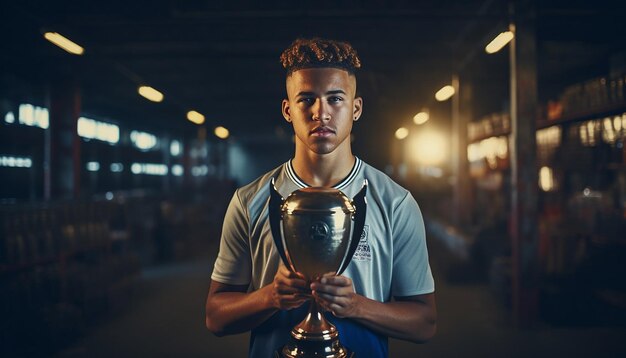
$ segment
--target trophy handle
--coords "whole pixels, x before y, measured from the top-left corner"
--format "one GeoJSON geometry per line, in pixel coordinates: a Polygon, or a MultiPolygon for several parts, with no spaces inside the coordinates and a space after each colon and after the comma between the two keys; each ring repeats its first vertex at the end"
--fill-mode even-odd
{"type": "Polygon", "coordinates": [[[274,242],[278,252],[285,266],[291,269],[291,265],[289,264],[283,243],[281,231],[281,217],[282,215],[281,206],[284,200],[275,187],[275,179],[272,177],[270,184],[270,198],[268,208],[269,223],[274,242]]]}
{"type": "Polygon", "coordinates": [[[352,201],[352,203],[355,208],[355,212],[352,218],[354,222],[353,224],[352,237],[350,241],[350,246],[336,275],[341,275],[351,261],[354,254],[359,244],[363,232],[367,208],[366,192],[367,192],[368,181],[366,179],[361,189],[355,196],[352,201]]]}

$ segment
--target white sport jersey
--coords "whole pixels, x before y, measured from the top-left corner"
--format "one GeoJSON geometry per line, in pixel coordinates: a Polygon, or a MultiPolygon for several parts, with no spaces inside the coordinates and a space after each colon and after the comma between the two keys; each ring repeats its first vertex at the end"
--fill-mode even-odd
{"type": "MultiPolygon", "coordinates": [[[[343,274],[353,280],[356,293],[383,302],[390,301],[393,296],[411,296],[434,292],[434,282],[428,261],[423,218],[416,202],[409,192],[391,180],[388,176],[358,159],[348,176],[333,188],[340,190],[350,198],[354,198],[367,178],[367,211],[363,235],[351,262],[343,274]]],[[[275,247],[269,225],[267,208],[269,203],[271,178],[275,177],[277,191],[285,198],[293,191],[307,186],[294,172],[291,160],[236,191],[230,203],[224,221],[219,253],[211,276],[212,280],[229,285],[248,285],[251,292],[272,282],[280,263],[280,257],[275,247]]]]}

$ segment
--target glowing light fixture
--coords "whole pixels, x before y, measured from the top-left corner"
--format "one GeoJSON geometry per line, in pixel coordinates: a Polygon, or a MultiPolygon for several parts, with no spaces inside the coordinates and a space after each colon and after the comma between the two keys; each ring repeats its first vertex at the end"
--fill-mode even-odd
{"type": "Polygon", "coordinates": [[[49,126],[49,112],[46,108],[34,106],[30,104],[22,104],[19,106],[18,119],[19,123],[24,125],[38,127],[46,130],[49,126]]]}
{"type": "Polygon", "coordinates": [[[158,144],[158,140],[156,136],[149,133],[132,130],[130,134],[130,139],[134,146],[143,151],[147,151],[155,148],[158,144]]]}
{"type": "Polygon", "coordinates": [[[110,171],[116,173],[122,172],[123,170],[123,164],[121,163],[111,163],[110,166],[110,171]]]}
{"type": "Polygon", "coordinates": [[[428,131],[421,133],[412,140],[410,144],[410,147],[415,159],[419,164],[427,166],[434,166],[443,163],[446,158],[446,141],[444,136],[436,132],[428,131]]]}
{"type": "Polygon", "coordinates": [[[215,128],[214,133],[217,137],[221,139],[225,139],[229,137],[229,130],[221,126],[219,126],[215,128]]]}
{"type": "Polygon", "coordinates": [[[500,50],[514,38],[514,34],[510,31],[506,31],[501,33],[497,36],[485,47],[485,51],[489,54],[492,54],[497,52],[500,50]]]}
{"type": "Polygon", "coordinates": [[[54,32],[47,32],[43,35],[47,40],[60,47],[66,51],[73,54],[78,55],[82,55],[84,52],[84,48],[65,37],[58,33],[54,32]]]}
{"type": "Polygon", "coordinates": [[[426,123],[429,119],[429,113],[425,111],[424,111],[417,113],[413,118],[413,120],[416,125],[420,125],[426,123]]]}
{"type": "Polygon", "coordinates": [[[182,165],[173,165],[171,171],[174,176],[182,176],[184,172],[182,165]]]}
{"type": "Polygon", "coordinates": [[[182,145],[180,141],[176,140],[172,140],[170,144],[170,154],[173,156],[178,156],[181,154],[182,150],[182,145]]]}
{"type": "Polygon", "coordinates": [[[77,124],[77,132],[79,136],[88,139],[95,139],[107,142],[111,144],[115,144],[119,142],[119,137],[120,133],[117,125],[97,121],[84,117],[79,117],[77,124]]]}
{"type": "Polygon", "coordinates": [[[205,176],[207,175],[209,170],[207,165],[202,165],[200,166],[195,166],[191,168],[191,172],[192,176],[196,177],[201,176],[205,176]]]}
{"type": "Polygon", "coordinates": [[[100,167],[100,166],[99,162],[91,161],[93,162],[87,162],[86,167],[87,170],[92,172],[96,172],[99,171],[100,167]]]}
{"type": "Polygon", "coordinates": [[[187,119],[193,123],[197,124],[199,125],[204,123],[205,119],[204,115],[196,111],[192,110],[187,113],[187,119]]]}
{"type": "Polygon", "coordinates": [[[13,112],[8,112],[5,116],[5,122],[10,124],[15,122],[15,114],[14,116],[13,112]]]}
{"type": "Polygon", "coordinates": [[[468,161],[473,162],[475,162],[483,159],[484,158],[484,154],[482,152],[481,148],[480,143],[473,143],[468,145],[467,155],[468,159],[468,161]]]}
{"type": "Polygon", "coordinates": [[[437,101],[444,101],[448,99],[454,95],[455,91],[454,87],[450,85],[446,85],[436,92],[435,97],[437,101]]]}
{"type": "Polygon", "coordinates": [[[162,93],[155,89],[149,86],[140,86],[138,89],[138,93],[145,98],[149,100],[157,103],[162,101],[164,97],[162,93]]]}
{"type": "Polygon", "coordinates": [[[408,135],[409,133],[408,129],[404,127],[401,127],[397,129],[395,133],[395,137],[400,140],[401,140],[405,139],[408,135]]]}
{"type": "Polygon", "coordinates": [[[28,157],[21,157],[7,156],[4,155],[0,156],[0,167],[10,167],[31,168],[32,166],[32,159],[28,157]]]}
{"type": "Polygon", "coordinates": [[[556,187],[552,168],[546,166],[542,166],[540,170],[539,175],[539,185],[541,189],[545,192],[553,191],[556,187]]]}
{"type": "Polygon", "coordinates": [[[166,165],[162,164],[150,163],[133,163],[131,166],[131,172],[136,175],[139,174],[151,175],[160,176],[164,176],[168,174],[169,169],[166,165]]]}

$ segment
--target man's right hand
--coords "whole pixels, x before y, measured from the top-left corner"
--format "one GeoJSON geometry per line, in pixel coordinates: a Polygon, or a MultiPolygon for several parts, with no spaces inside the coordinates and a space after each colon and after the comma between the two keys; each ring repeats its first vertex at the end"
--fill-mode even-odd
{"type": "Polygon", "coordinates": [[[274,307],[281,310],[290,310],[299,307],[311,297],[311,292],[308,284],[302,275],[292,272],[283,265],[281,264],[277,272],[271,285],[271,299],[274,307]]]}
{"type": "Polygon", "coordinates": [[[308,284],[302,275],[290,272],[284,265],[280,265],[273,282],[258,290],[248,292],[248,285],[229,285],[212,280],[206,303],[206,325],[209,330],[218,336],[241,333],[253,329],[270,317],[278,310],[289,310],[299,307],[311,297],[311,292],[308,284]]]}

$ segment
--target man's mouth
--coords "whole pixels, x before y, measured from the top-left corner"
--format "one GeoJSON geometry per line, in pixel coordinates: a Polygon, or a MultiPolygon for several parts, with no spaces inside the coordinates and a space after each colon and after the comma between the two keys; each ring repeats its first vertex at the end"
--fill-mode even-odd
{"type": "Polygon", "coordinates": [[[336,132],[332,129],[328,127],[324,127],[320,126],[321,127],[317,127],[310,131],[311,136],[312,135],[319,136],[328,136],[335,133],[336,132]]]}

